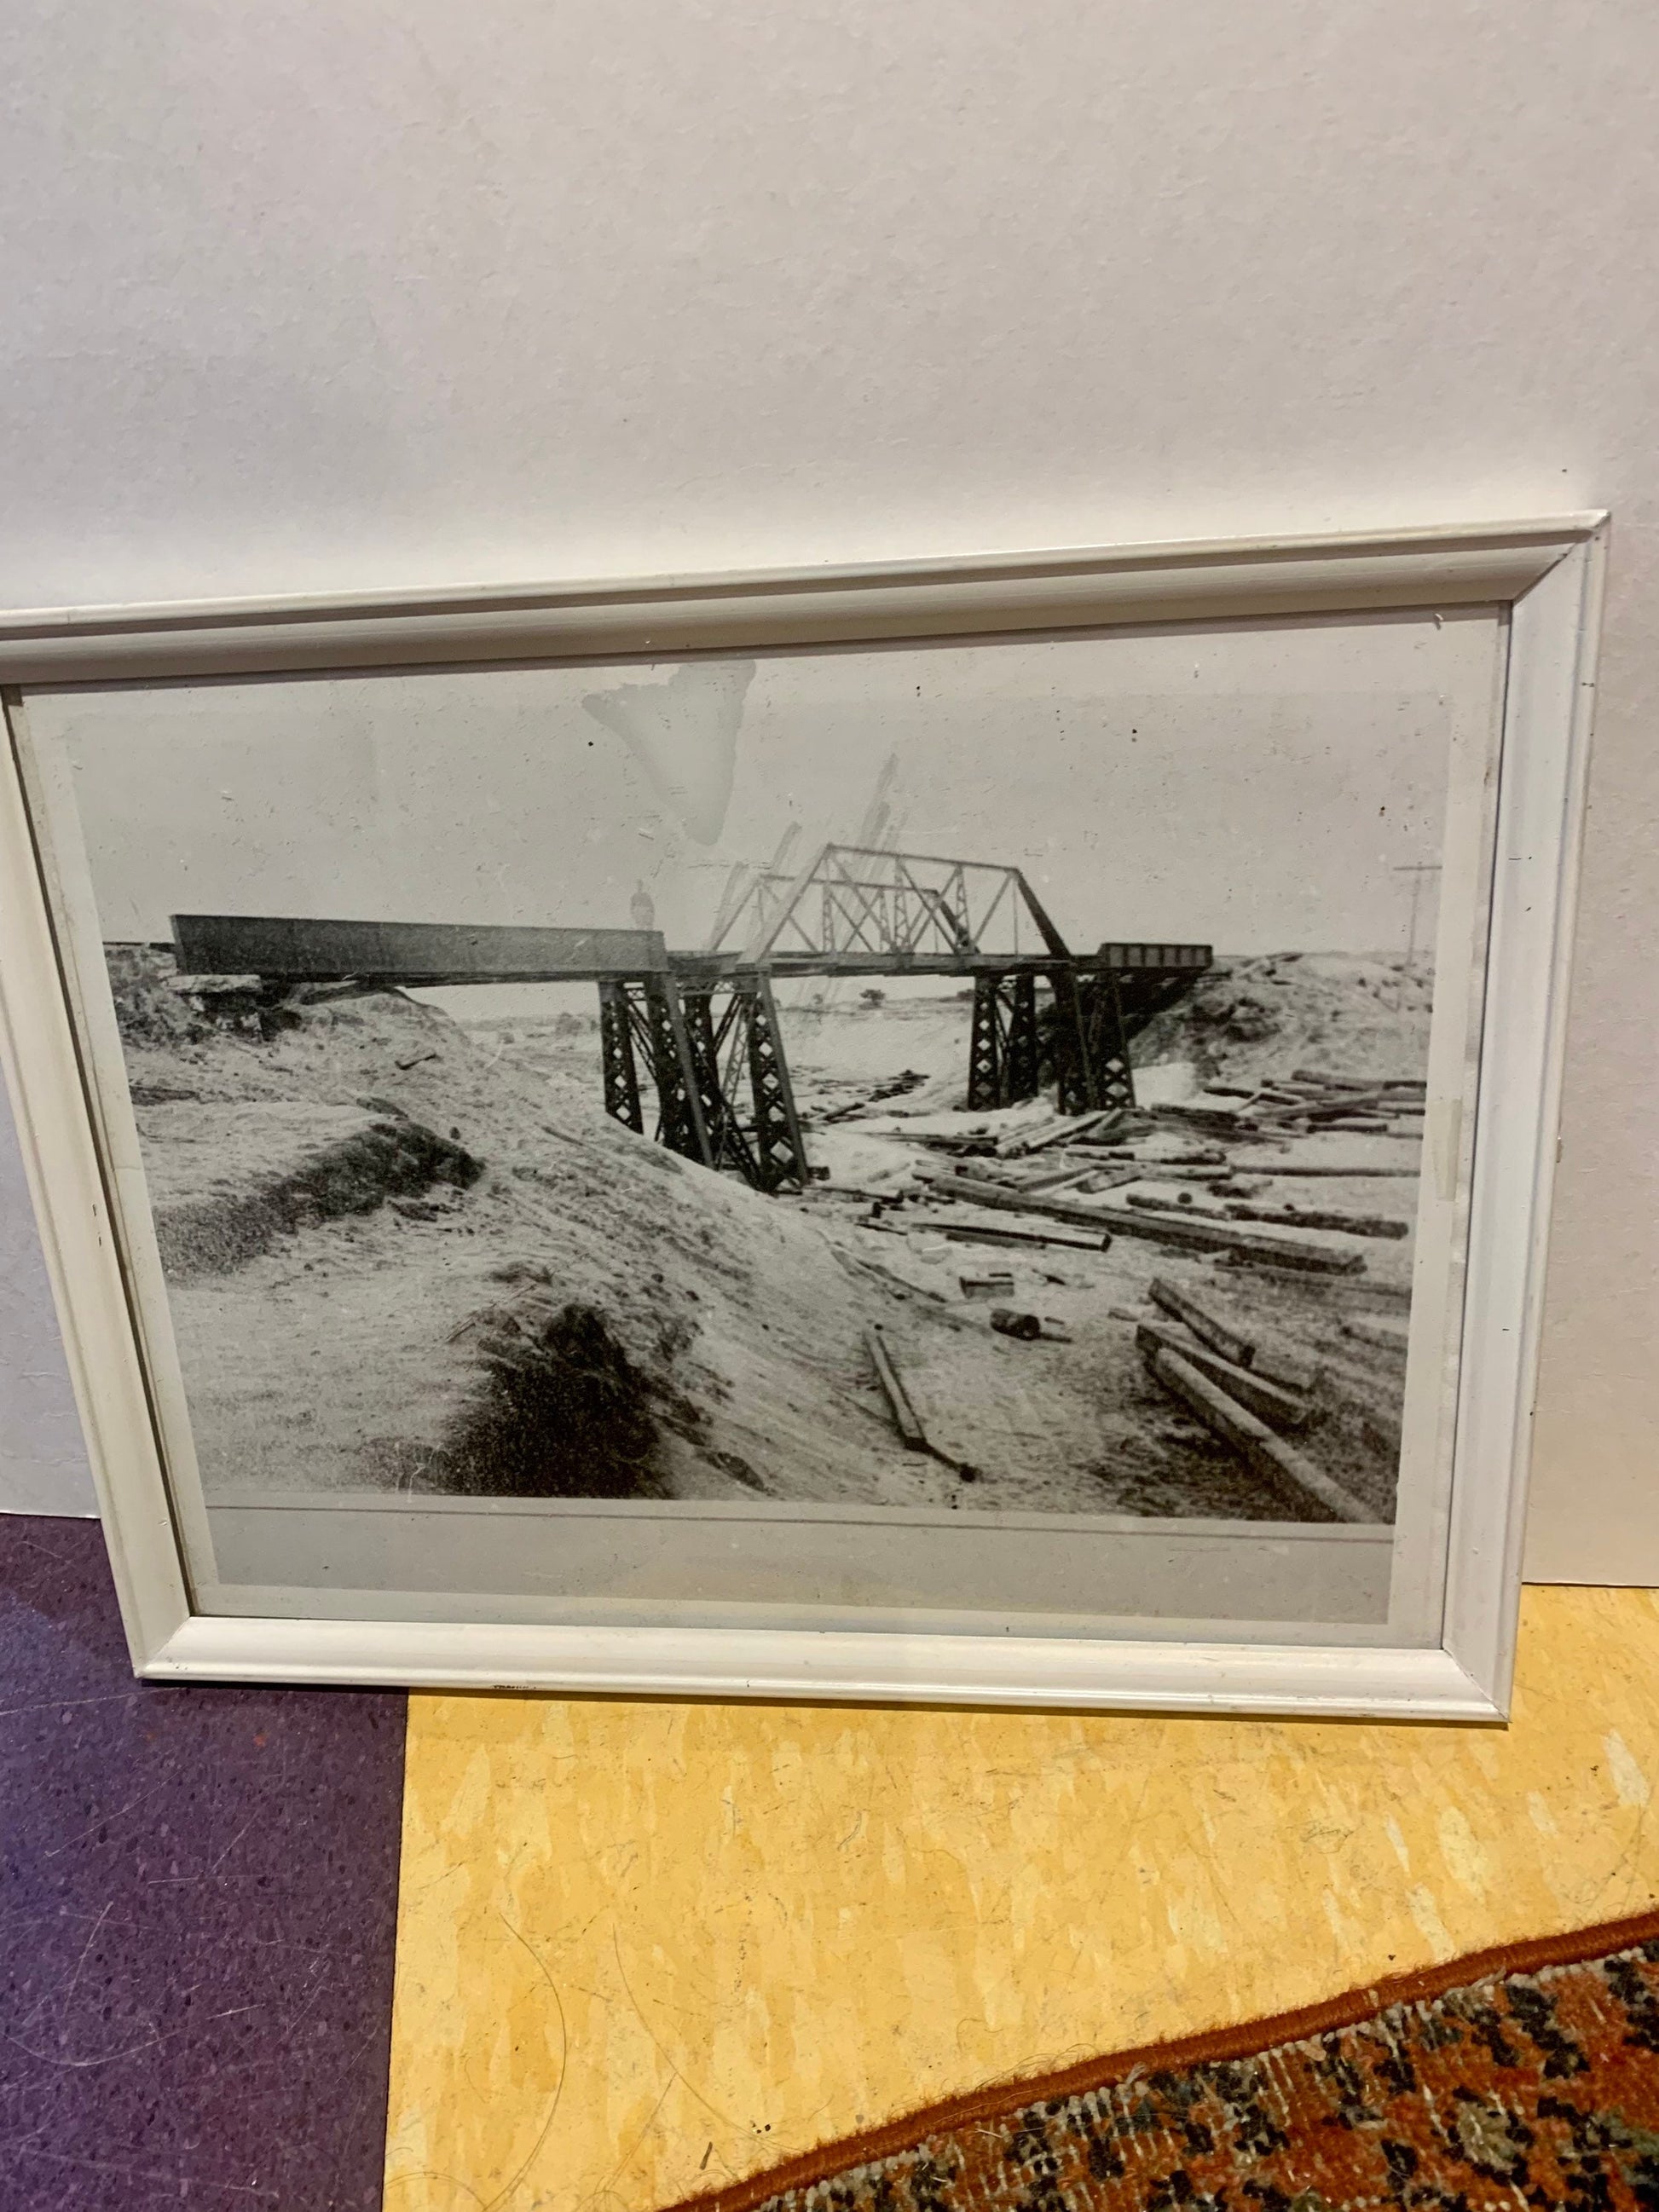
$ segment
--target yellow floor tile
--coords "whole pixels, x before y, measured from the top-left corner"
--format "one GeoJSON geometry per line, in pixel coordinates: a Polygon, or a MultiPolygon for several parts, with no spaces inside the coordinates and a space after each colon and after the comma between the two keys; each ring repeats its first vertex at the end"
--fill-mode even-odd
{"type": "Polygon", "coordinates": [[[471,1695],[410,1698],[386,2212],[642,2212],[984,2081],[1293,2008],[1455,1954],[1637,1913],[1659,1902],[1659,1826],[1648,1814],[1659,1767],[1659,1601],[1646,1592],[1534,1588],[1526,1593],[1516,1713],[1509,1729],[592,1702],[471,1695]]]}

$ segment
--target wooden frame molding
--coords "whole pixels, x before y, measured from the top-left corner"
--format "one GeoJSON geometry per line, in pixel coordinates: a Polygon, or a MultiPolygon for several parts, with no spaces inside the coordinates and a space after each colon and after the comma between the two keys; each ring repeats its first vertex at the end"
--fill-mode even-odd
{"type": "Polygon", "coordinates": [[[675,1696],[974,1704],[1477,1720],[1502,1718],[1509,1695],[1573,908],[1607,534],[1606,517],[1595,514],[1420,530],[1010,554],[786,572],[0,613],[0,681],[15,718],[24,690],[617,659],[1458,609],[1493,610],[1503,627],[1502,771],[1478,1101],[1443,1621],[1437,1646],[1192,1640],[1176,1636],[982,1635],[815,1628],[255,1617],[204,1611],[185,1566],[182,1504],[163,1473],[170,1411],[143,1349],[157,1287],[131,1265],[122,1224],[133,1170],[100,1108],[91,1006],[103,980],[82,976],[21,743],[0,758],[0,1037],[136,1668],[149,1679],[400,1684],[675,1696]]]}

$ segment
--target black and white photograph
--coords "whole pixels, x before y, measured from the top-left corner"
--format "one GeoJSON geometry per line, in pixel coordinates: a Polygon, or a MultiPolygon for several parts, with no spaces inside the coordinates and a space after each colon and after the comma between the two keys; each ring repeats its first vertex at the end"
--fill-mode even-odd
{"type": "Polygon", "coordinates": [[[1390,1525],[1395,1516],[1451,757],[1448,701],[1466,625],[1418,617],[151,688],[37,697],[31,726],[68,764],[203,1489],[210,1505],[250,1498],[612,1500],[1241,1523],[1390,1525]]]}

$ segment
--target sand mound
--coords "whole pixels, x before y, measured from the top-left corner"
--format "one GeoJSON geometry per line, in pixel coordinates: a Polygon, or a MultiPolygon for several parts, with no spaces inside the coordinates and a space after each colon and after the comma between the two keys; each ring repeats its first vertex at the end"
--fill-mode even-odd
{"type": "Polygon", "coordinates": [[[1200,1078],[1251,1082],[1304,1065],[1335,1074],[1420,1077],[1425,1065],[1433,983],[1432,974],[1380,957],[1331,954],[1284,954],[1219,960],[1185,1000],[1149,1024],[1135,1048],[1137,1065],[1191,1060],[1200,1078]]]}
{"type": "Polygon", "coordinates": [[[267,1102],[152,1102],[136,1107],[161,1260],[169,1281],[226,1271],[271,1248],[279,1238],[310,1223],[371,1212],[396,1195],[425,1191],[435,1183],[464,1189],[477,1179],[482,1169],[461,1147],[406,1117],[375,1118],[361,1109],[267,1102]]]}
{"type": "Polygon", "coordinates": [[[162,1043],[145,1003],[125,1037],[148,1176],[168,1224],[175,1328],[210,1486],[486,1487],[561,1492],[576,1479],[552,1441],[562,1423],[594,1432],[583,1389],[610,1407],[612,1490],[636,1467],[639,1489],[715,1497],[847,1495],[898,1504],[929,1501],[951,1477],[900,1452],[862,1346],[871,1315],[897,1312],[919,1335],[953,1334],[965,1325],[835,1246],[797,1211],[685,1163],[605,1117],[598,1090],[519,1062],[510,1048],[483,1045],[443,1012],[386,991],[285,1006],[283,1025],[211,1025],[162,1043]],[[501,1340],[504,1271],[518,1269],[535,1295],[507,1334],[538,1347],[516,1380],[501,1340]],[[400,1210],[377,1200],[424,1179],[457,1187],[459,1204],[400,1210]],[[502,1423],[514,1421],[520,1443],[508,1451],[502,1423]]]}
{"type": "Polygon", "coordinates": [[[547,1269],[522,1266],[501,1271],[518,1284],[517,1295],[478,1316],[477,1356],[484,1374],[482,1386],[441,1447],[446,1486],[460,1493],[623,1498],[658,1485],[659,1427],[652,1406],[653,1389],[612,1334],[605,1316],[592,1305],[559,1299],[547,1269]]]}

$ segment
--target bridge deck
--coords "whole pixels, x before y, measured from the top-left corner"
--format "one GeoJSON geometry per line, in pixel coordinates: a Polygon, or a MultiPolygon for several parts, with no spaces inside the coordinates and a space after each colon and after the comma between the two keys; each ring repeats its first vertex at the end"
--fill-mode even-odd
{"type": "MultiPolygon", "coordinates": [[[[258,975],[283,982],[331,982],[353,979],[421,988],[509,982],[593,982],[629,975],[672,975],[683,983],[716,982],[756,969],[738,951],[672,951],[658,931],[374,922],[264,917],[179,915],[173,917],[173,947],[182,975],[258,975]]],[[[1079,973],[1197,972],[1212,965],[1212,949],[1203,945],[1113,942],[1078,956],[1006,952],[769,952],[759,964],[775,980],[819,977],[972,976],[1024,970],[1041,975],[1069,967],[1079,973]]]]}
{"type": "MultiPolygon", "coordinates": [[[[899,952],[769,953],[761,963],[775,981],[792,978],[927,975],[969,977],[1024,971],[1042,975],[1068,969],[1079,973],[1202,971],[1212,963],[1212,949],[1207,945],[1109,943],[1091,953],[1061,956],[1029,952],[902,953],[899,952]]],[[[715,981],[745,971],[743,957],[738,953],[668,952],[669,968],[682,981],[715,981]]]]}

